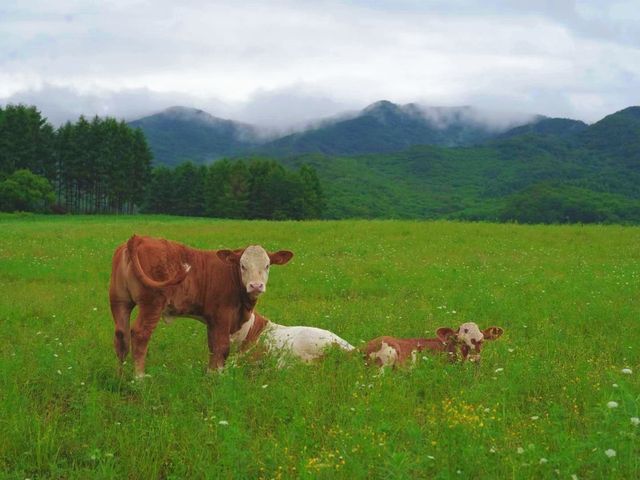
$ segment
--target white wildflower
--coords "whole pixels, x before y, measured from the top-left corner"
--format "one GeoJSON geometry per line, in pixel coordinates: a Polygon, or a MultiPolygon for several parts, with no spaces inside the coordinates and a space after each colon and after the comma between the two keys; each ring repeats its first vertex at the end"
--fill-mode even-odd
{"type": "Polygon", "coordinates": [[[501,368],[496,368],[495,371],[495,373],[499,373],[505,370],[503,369],[505,368],[499,367],[501,368]]]}
{"type": "Polygon", "coordinates": [[[530,417],[531,419],[531,420],[535,421],[539,419],[539,416],[535,415],[530,417]]]}
{"type": "Polygon", "coordinates": [[[638,417],[632,417],[631,416],[630,421],[632,424],[632,425],[636,426],[640,425],[640,418],[638,417]]]}
{"type": "Polygon", "coordinates": [[[607,457],[611,458],[616,456],[616,451],[612,449],[608,449],[604,452],[607,457]]]}
{"type": "Polygon", "coordinates": [[[435,457],[431,455],[427,455],[427,458],[433,460],[435,459],[435,457]]]}
{"type": "Polygon", "coordinates": [[[547,459],[543,457],[544,458],[540,458],[539,463],[541,464],[545,464],[549,461],[547,459]]]}
{"type": "Polygon", "coordinates": [[[268,387],[268,384],[263,384],[265,385],[261,385],[263,386],[260,388],[265,389],[268,387]]]}
{"type": "Polygon", "coordinates": [[[576,474],[572,474],[571,476],[571,480],[578,480],[578,476],[576,474]]]}
{"type": "Polygon", "coordinates": [[[225,420],[221,420],[217,423],[220,425],[229,425],[229,422],[225,420]]]}
{"type": "Polygon", "coordinates": [[[615,401],[610,401],[607,404],[607,406],[609,409],[613,409],[618,407],[620,405],[615,401]]]}
{"type": "Polygon", "coordinates": [[[624,368],[620,371],[624,374],[632,374],[632,369],[628,368],[624,368]]]}
{"type": "Polygon", "coordinates": [[[508,352],[511,353],[513,353],[515,350],[512,348],[508,348],[508,352]]]}
{"type": "Polygon", "coordinates": [[[523,454],[524,452],[524,448],[520,447],[517,448],[517,453],[519,454],[523,454]]]}
{"type": "Polygon", "coordinates": [[[617,388],[620,386],[616,383],[615,383],[613,384],[612,385],[613,388],[617,388]]]}

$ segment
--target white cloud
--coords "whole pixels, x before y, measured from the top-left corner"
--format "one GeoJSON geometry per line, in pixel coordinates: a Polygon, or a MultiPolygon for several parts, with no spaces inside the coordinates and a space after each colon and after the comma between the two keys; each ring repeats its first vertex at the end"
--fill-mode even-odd
{"type": "Polygon", "coordinates": [[[430,105],[473,105],[488,109],[529,112],[594,121],[611,112],[639,102],[635,92],[640,91],[640,40],[638,15],[629,2],[606,3],[562,1],[493,1],[423,2],[405,0],[368,2],[284,1],[265,2],[149,1],[116,1],[92,3],[68,0],[53,2],[29,0],[0,8],[0,102],[30,101],[38,105],[54,122],[79,115],[106,114],[129,118],[177,104],[187,104],[216,114],[282,129],[385,98],[400,103],[416,101],[430,105]]]}

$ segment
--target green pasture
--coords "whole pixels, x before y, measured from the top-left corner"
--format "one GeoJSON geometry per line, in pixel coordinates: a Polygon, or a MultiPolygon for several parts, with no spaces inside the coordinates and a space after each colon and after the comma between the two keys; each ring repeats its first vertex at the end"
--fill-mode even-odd
{"type": "Polygon", "coordinates": [[[301,478],[309,479],[434,478],[555,478],[640,479],[640,428],[632,419],[640,416],[640,227],[593,226],[527,226],[445,222],[372,221],[262,222],[143,216],[44,217],[0,215],[0,479],[49,478],[214,479],[301,478]],[[205,326],[191,319],[180,319],[170,325],[160,324],[151,339],[145,381],[134,382],[130,362],[122,379],[117,374],[107,293],[112,251],[134,233],[161,236],[204,249],[235,248],[258,242],[270,250],[291,249],[296,255],[288,265],[273,268],[267,290],[257,310],[278,323],[328,328],[357,346],[381,334],[410,337],[432,336],[437,328],[474,320],[482,327],[503,326],[504,337],[485,346],[482,365],[448,364],[438,356],[421,357],[415,368],[384,372],[364,366],[360,356],[331,351],[322,363],[277,369],[273,359],[238,359],[232,355],[224,374],[205,374],[207,354],[205,326]]]}

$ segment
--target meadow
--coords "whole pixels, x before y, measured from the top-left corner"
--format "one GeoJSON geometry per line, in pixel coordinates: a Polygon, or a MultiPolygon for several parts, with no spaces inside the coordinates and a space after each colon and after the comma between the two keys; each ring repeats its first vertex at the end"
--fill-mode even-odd
{"type": "Polygon", "coordinates": [[[242,478],[515,478],[640,478],[640,377],[640,228],[611,226],[527,226],[453,222],[373,221],[266,222],[143,216],[60,217],[0,215],[0,478],[129,478],[133,479],[242,478]],[[421,357],[415,368],[384,372],[365,366],[360,356],[331,351],[321,363],[277,369],[272,358],[242,360],[232,355],[223,374],[205,374],[207,354],[205,326],[191,319],[179,319],[170,325],[160,324],[150,342],[146,380],[134,382],[131,362],[119,378],[107,294],[112,250],[134,233],[161,236],[203,249],[234,248],[257,242],[271,250],[290,249],[296,254],[290,264],[272,269],[268,289],[258,304],[258,311],[282,325],[310,325],[330,329],[356,346],[381,334],[411,337],[433,336],[436,328],[474,320],[482,327],[497,325],[506,329],[502,338],[485,346],[481,365],[451,364],[436,356],[421,357]]]}

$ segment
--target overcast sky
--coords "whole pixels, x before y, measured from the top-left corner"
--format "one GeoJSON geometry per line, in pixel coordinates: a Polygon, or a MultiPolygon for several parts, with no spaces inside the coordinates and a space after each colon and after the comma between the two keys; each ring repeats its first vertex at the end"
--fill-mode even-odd
{"type": "Polygon", "coordinates": [[[137,1],[3,0],[0,4],[0,104],[23,102],[37,105],[54,123],[94,114],[133,119],[176,104],[200,108],[214,115],[280,128],[358,108],[380,99],[440,106],[471,105],[489,109],[570,117],[592,122],[627,106],[640,104],[640,9],[637,1],[475,0],[270,1],[266,2],[186,0],[137,1]]]}

